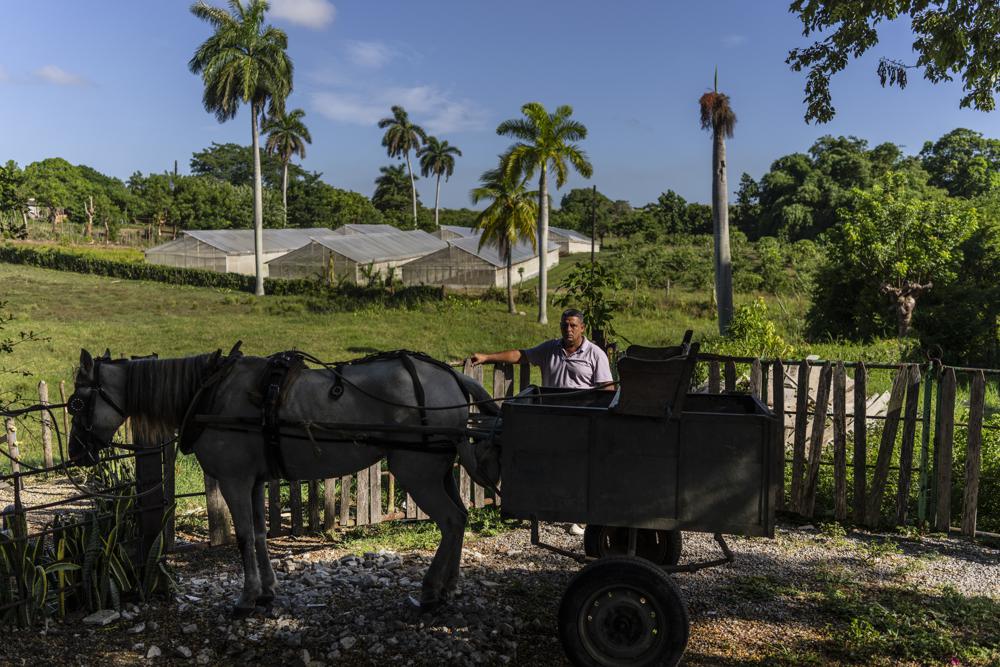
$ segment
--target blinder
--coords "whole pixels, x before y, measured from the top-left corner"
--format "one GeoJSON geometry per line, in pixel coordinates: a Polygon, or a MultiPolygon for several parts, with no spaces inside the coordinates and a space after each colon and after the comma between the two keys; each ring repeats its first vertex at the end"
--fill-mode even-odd
{"type": "Polygon", "coordinates": [[[77,387],[67,402],[67,412],[74,418],[74,424],[78,424],[88,435],[86,445],[93,451],[108,443],[99,443],[91,434],[94,427],[94,418],[98,397],[119,414],[123,419],[127,416],[125,412],[106,391],[101,384],[100,371],[103,359],[98,358],[94,360],[93,383],[77,387]]]}

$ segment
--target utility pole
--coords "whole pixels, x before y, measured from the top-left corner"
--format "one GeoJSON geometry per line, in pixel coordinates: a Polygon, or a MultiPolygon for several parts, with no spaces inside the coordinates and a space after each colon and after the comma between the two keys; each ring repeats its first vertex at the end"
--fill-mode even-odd
{"type": "Polygon", "coordinates": [[[595,261],[595,250],[596,228],[596,195],[597,197],[596,185],[592,185],[591,213],[592,230],[591,247],[591,264],[593,269],[595,261]]]}

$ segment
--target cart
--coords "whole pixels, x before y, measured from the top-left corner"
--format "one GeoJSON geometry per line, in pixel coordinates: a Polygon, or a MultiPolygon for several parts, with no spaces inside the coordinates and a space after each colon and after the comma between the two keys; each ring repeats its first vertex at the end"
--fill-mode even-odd
{"type": "Polygon", "coordinates": [[[503,515],[530,521],[533,544],[589,563],[572,579],[562,598],[558,615],[560,640],[569,659],[576,665],[676,665],[686,648],[690,621],[679,590],[671,575],[733,562],[723,534],[774,537],[775,510],[782,472],[782,447],[774,414],[754,396],[743,394],[712,395],[689,392],[699,349],[687,333],[681,345],[669,348],[630,347],[619,362],[620,389],[575,395],[529,386],[502,406],[503,515]],[[584,556],[541,542],[538,521],[585,523],[584,556]],[[713,533],[721,551],[720,559],[680,564],[682,530],[713,533]]]}

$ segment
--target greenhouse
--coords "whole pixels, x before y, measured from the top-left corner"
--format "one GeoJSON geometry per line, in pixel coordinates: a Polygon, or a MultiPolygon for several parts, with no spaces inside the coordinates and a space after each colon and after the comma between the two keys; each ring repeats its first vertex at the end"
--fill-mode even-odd
{"type": "MultiPolygon", "coordinates": [[[[549,240],[558,244],[561,256],[591,251],[591,238],[577,231],[564,228],[549,226],[549,240]]],[[[596,252],[600,252],[600,243],[595,240],[594,249],[596,252]]]]}
{"type": "MultiPolygon", "coordinates": [[[[199,269],[225,273],[255,274],[254,241],[254,229],[227,229],[223,230],[184,230],[181,237],[144,251],[147,263],[176,267],[199,269]]],[[[329,228],[296,228],[292,229],[263,229],[263,259],[267,276],[267,262],[309,243],[312,238],[328,236],[332,233],[329,228]]]]}
{"type": "MultiPolygon", "coordinates": [[[[448,241],[448,246],[405,265],[402,270],[404,283],[408,285],[438,285],[455,288],[506,287],[506,264],[494,245],[488,245],[480,249],[478,235],[448,241]]],[[[530,243],[521,242],[514,246],[512,253],[512,264],[515,282],[535,276],[538,272],[538,257],[530,243]]],[[[550,241],[547,254],[548,268],[559,263],[559,244],[550,241]]]]}

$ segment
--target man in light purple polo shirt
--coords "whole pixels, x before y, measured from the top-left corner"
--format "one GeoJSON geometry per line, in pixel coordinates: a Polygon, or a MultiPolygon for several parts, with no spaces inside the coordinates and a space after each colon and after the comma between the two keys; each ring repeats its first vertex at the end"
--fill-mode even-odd
{"type": "Polygon", "coordinates": [[[561,338],[549,340],[529,349],[473,354],[471,358],[474,365],[489,362],[512,363],[528,363],[541,366],[543,386],[572,389],[600,388],[614,391],[613,381],[607,356],[604,351],[585,337],[585,325],[583,315],[578,309],[568,309],[562,314],[560,322],[561,338]]]}

